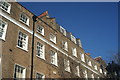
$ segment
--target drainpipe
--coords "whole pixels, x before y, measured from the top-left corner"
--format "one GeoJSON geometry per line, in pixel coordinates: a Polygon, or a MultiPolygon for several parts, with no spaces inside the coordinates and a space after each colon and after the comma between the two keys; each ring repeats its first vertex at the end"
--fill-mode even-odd
{"type": "Polygon", "coordinates": [[[33,80],[33,69],[34,65],[33,67],[34,63],[34,39],[35,27],[35,23],[37,20],[36,21],[37,16],[33,15],[32,20],[33,18],[33,28],[32,41],[32,47],[31,60],[31,69],[30,80],[33,80]]]}

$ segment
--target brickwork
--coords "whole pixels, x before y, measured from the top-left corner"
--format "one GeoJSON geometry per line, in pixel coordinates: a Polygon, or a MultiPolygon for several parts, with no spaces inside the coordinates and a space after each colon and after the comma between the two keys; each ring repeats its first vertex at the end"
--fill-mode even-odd
{"type": "MultiPolygon", "coordinates": [[[[85,78],[83,73],[86,69],[88,77],[89,78],[91,78],[91,74],[95,74],[94,75],[95,78],[102,77],[103,79],[104,75],[103,74],[99,72],[100,67],[101,63],[99,63],[86,54],[85,53],[83,48],[81,47],[76,43],[76,45],[72,40],[71,42],[70,35],[72,35],[68,32],[66,32],[66,36],[61,33],[60,30],[60,26],[56,23],[55,18],[50,18],[48,12],[45,14],[46,13],[41,14],[35,23],[35,27],[34,44],[34,55],[33,62],[34,60],[33,69],[33,78],[36,78],[36,73],[44,74],[45,76],[45,78],[85,78]],[[37,42],[39,42],[44,45],[44,47],[45,59],[41,59],[40,57],[36,56],[37,50],[37,42]],[[50,51],[53,50],[56,54],[57,52],[57,66],[53,64],[51,64],[51,55],[50,51]],[[69,60],[70,66],[70,72],[66,71],[65,72],[65,68],[64,59],[65,59],[69,60]],[[37,27],[38,25],[42,26],[44,29],[44,35],[42,35],[38,32],[37,31],[37,27]],[[55,35],[56,37],[56,43],[50,41],[50,35],[51,33],[55,35]],[[63,49],[62,45],[62,41],[67,41],[68,46],[68,50],[63,49]],[[77,56],[73,56],[72,49],[73,47],[76,48],[77,56]],[[81,54],[79,53],[83,53],[85,58],[85,62],[81,61],[81,54]],[[81,76],[76,75],[76,66],[79,66],[79,75],[81,76]],[[92,66],[89,66],[87,60],[89,60],[92,62],[92,66]],[[98,69],[99,70],[95,70],[93,64],[96,64],[98,69]]],[[[15,74],[15,66],[16,64],[24,68],[25,68],[25,78],[30,78],[31,67],[32,41],[33,25],[33,21],[32,17],[34,14],[29,11],[16,2],[10,2],[11,6],[10,13],[8,13],[5,11],[1,9],[3,11],[0,14],[2,16],[2,20],[8,23],[6,33],[5,40],[1,40],[2,42],[2,78],[14,78],[15,74]],[[28,36],[27,50],[21,49],[23,48],[18,47],[18,38],[19,30],[28,36]],[[27,25],[20,21],[20,14],[23,13],[29,18],[29,25],[27,25]]]]}

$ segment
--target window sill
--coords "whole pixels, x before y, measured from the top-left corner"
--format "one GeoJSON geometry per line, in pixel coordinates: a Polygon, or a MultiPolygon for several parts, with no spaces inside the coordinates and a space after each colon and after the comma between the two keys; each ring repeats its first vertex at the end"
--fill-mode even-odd
{"type": "Polygon", "coordinates": [[[85,61],[81,60],[81,61],[85,63],[85,61]]]}
{"type": "Polygon", "coordinates": [[[88,64],[88,66],[92,67],[93,66],[88,64]]]}
{"type": "Polygon", "coordinates": [[[3,38],[0,38],[0,40],[5,41],[7,41],[3,38]]]}
{"type": "Polygon", "coordinates": [[[10,11],[7,11],[1,8],[0,9],[1,9],[5,12],[9,14],[10,14],[10,11]]]}
{"type": "Polygon", "coordinates": [[[53,65],[57,67],[58,67],[58,64],[50,63],[53,65]]]}
{"type": "Polygon", "coordinates": [[[37,34],[39,34],[43,36],[45,36],[44,32],[43,34],[37,31],[37,34]]]}
{"type": "Polygon", "coordinates": [[[25,49],[20,47],[17,45],[17,49],[18,48],[27,52],[29,51],[25,49]]]}
{"type": "Polygon", "coordinates": [[[49,40],[53,43],[56,44],[56,42],[52,41],[53,40],[49,40]]]}
{"type": "Polygon", "coordinates": [[[46,60],[46,59],[36,55],[36,57],[40,58],[38,59],[46,60]]]}
{"type": "Polygon", "coordinates": [[[62,48],[66,51],[68,51],[68,49],[62,48]]]}
{"type": "Polygon", "coordinates": [[[67,72],[71,73],[71,71],[65,70],[67,72]]]}
{"type": "Polygon", "coordinates": [[[79,77],[81,76],[78,74],[74,74],[79,77]]]}
{"type": "Polygon", "coordinates": [[[19,19],[20,22],[27,26],[28,26],[30,25],[26,23],[19,19]]]}
{"type": "Polygon", "coordinates": [[[77,55],[73,55],[73,56],[77,58],[77,55]]]}

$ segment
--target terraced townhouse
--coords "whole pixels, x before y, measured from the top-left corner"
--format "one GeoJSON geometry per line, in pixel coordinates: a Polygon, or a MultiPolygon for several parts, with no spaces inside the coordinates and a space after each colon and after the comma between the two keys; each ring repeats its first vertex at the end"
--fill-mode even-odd
{"type": "Polygon", "coordinates": [[[0,17],[1,15],[0,22],[0,46],[1,44],[0,53],[1,53],[0,58],[0,68],[1,72],[0,75],[2,79],[5,78],[12,78],[16,79],[21,78],[33,78],[40,79],[40,80],[44,78],[51,78],[54,80],[60,78],[83,78],[87,80],[90,78],[95,79],[97,79],[104,78],[106,73],[105,67],[106,66],[101,64],[105,64],[101,57],[100,57],[93,59],[90,55],[89,53],[85,53],[83,48],[82,47],[81,40],[77,38],[76,39],[73,35],[58,24],[56,22],[55,18],[51,18],[48,13],[48,11],[45,12],[38,16],[36,16],[17,2],[8,2],[4,1],[6,2],[0,2],[0,17]]]}

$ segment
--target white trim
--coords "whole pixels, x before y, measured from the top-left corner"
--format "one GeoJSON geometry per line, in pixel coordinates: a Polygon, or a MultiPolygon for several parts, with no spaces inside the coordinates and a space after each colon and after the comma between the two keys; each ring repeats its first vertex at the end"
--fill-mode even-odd
{"type": "Polygon", "coordinates": [[[106,70],[104,73],[105,77],[107,74],[106,70]]]}
{"type": "Polygon", "coordinates": [[[45,36],[45,35],[44,31],[45,33],[44,29],[45,30],[43,26],[39,25],[37,25],[36,28],[36,32],[37,32],[42,35],[45,36]],[[38,27],[41,27],[42,29],[42,33],[41,33],[38,31],[38,27]]]}
{"type": "Polygon", "coordinates": [[[66,54],[63,50],[59,48],[54,44],[43,37],[39,35],[37,34],[39,33],[35,33],[35,37],[36,37],[43,41],[58,51],[59,51],[65,55],[68,56],[68,54],[66,54]]]}
{"type": "Polygon", "coordinates": [[[24,13],[20,13],[19,20],[21,22],[28,26],[31,24],[29,24],[30,20],[29,22],[29,17],[24,13]],[[24,15],[27,19],[26,23],[21,20],[21,15],[24,15]]]}
{"type": "Polygon", "coordinates": [[[0,39],[4,40],[5,42],[6,33],[8,25],[9,24],[5,21],[1,19],[0,20],[3,21],[5,23],[4,30],[4,32],[1,38],[0,39]]]}
{"type": "Polygon", "coordinates": [[[70,73],[71,73],[70,61],[68,59],[64,59],[64,70],[70,73]]]}
{"type": "MultiPolygon", "coordinates": [[[[63,50],[59,48],[54,44],[43,37],[39,35],[37,34],[39,33],[35,33],[35,37],[36,37],[43,41],[52,47],[59,51],[63,54],[74,60],[78,63],[82,64],[82,65],[90,70],[95,73],[99,75],[100,75],[100,74],[87,66],[83,64],[79,61],[70,56],[68,56],[68,54],[63,51],[63,50]]],[[[0,14],[1,15],[15,24],[23,29],[31,34],[34,32],[25,26],[21,24],[21,23],[10,17],[4,13],[5,14],[1,13],[0,14]]]]}
{"type": "Polygon", "coordinates": [[[76,57],[77,57],[77,51],[75,47],[73,47],[72,50],[72,55],[76,57]]]}
{"type": "Polygon", "coordinates": [[[45,57],[45,46],[42,42],[38,41],[36,41],[36,53],[37,51],[37,44],[38,42],[43,45],[43,56],[41,57],[36,54],[37,57],[41,59],[46,60],[45,57]]]}
{"type": "Polygon", "coordinates": [[[55,65],[58,66],[58,55],[55,51],[55,56],[56,62],[55,60],[55,65]]]}
{"type": "Polygon", "coordinates": [[[2,58],[0,56],[0,66],[1,64],[2,58]]]}
{"type": "Polygon", "coordinates": [[[84,53],[80,53],[80,57],[82,62],[85,62],[85,54],[84,53]]]}
{"type": "Polygon", "coordinates": [[[50,33],[49,38],[50,36],[50,41],[51,41],[56,44],[56,35],[55,35],[52,33],[50,33]],[[52,35],[54,38],[51,38],[52,35]]]}
{"type": "Polygon", "coordinates": [[[94,66],[95,71],[96,70],[98,70],[98,68],[96,64],[94,66]]]}
{"type": "Polygon", "coordinates": [[[16,46],[21,49],[28,52],[28,35],[24,32],[20,30],[18,32],[17,41],[17,45],[16,46]],[[18,42],[19,32],[21,32],[26,35],[26,43],[25,48],[21,48],[23,47],[18,46],[18,42]]]}
{"type": "Polygon", "coordinates": [[[80,71],[79,66],[76,66],[76,70],[75,75],[78,75],[76,76],[80,77],[80,71]]]}
{"type": "Polygon", "coordinates": [[[9,6],[7,11],[0,7],[0,9],[1,9],[6,12],[10,14],[11,6],[12,5],[5,0],[2,2],[6,2],[9,6]]]}
{"type": "Polygon", "coordinates": [[[55,63],[52,63],[51,60],[50,60],[50,63],[56,66],[58,66],[58,63],[57,52],[53,51],[55,50],[50,50],[50,59],[51,59],[51,51],[52,51],[56,54],[54,55],[55,59],[55,63]]]}
{"type": "Polygon", "coordinates": [[[80,39],[78,40],[76,41],[78,41],[78,45],[82,48],[82,44],[80,39]]]}
{"type": "Polygon", "coordinates": [[[64,40],[62,40],[62,48],[67,51],[68,51],[68,42],[64,40]],[[64,43],[65,43],[65,44],[64,45],[64,43]]]}
{"type": "Polygon", "coordinates": [[[71,41],[73,41],[76,45],[76,39],[71,33],[71,41]]]}
{"type": "Polygon", "coordinates": [[[91,74],[91,78],[94,80],[94,74],[91,74]]]}
{"type": "Polygon", "coordinates": [[[18,21],[16,21],[16,20],[12,18],[8,15],[6,13],[0,12],[0,15],[7,19],[18,26],[31,34],[33,34],[33,31],[28,28],[26,28],[28,27],[24,25],[18,21]]]}
{"type": "Polygon", "coordinates": [[[60,27],[60,32],[64,35],[66,36],[66,31],[61,25],[60,27]]]}
{"type": "Polygon", "coordinates": [[[92,66],[92,62],[89,60],[88,61],[88,65],[91,66],[92,66]]]}
{"type": "Polygon", "coordinates": [[[45,75],[43,73],[36,71],[35,76],[35,80],[36,78],[37,73],[43,75],[43,78],[41,79],[45,80],[45,75]]]}
{"type": "Polygon", "coordinates": [[[82,63],[80,64],[82,65],[93,72],[96,73],[96,74],[101,76],[99,73],[93,70],[89,67],[82,63]]]}
{"type": "Polygon", "coordinates": [[[16,47],[27,52],[29,51],[25,49],[20,47],[17,45],[16,46],[16,47]]]}
{"type": "Polygon", "coordinates": [[[99,72],[100,70],[100,73],[102,73],[102,69],[100,68],[99,72]]]}
{"type": "Polygon", "coordinates": [[[23,80],[25,80],[26,76],[26,68],[23,66],[16,63],[14,65],[13,77],[14,78],[15,71],[15,67],[16,65],[20,66],[24,68],[24,75],[23,80]]]}
{"type": "Polygon", "coordinates": [[[88,80],[88,75],[87,70],[84,70],[83,73],[85,79],[88,80]]]}

